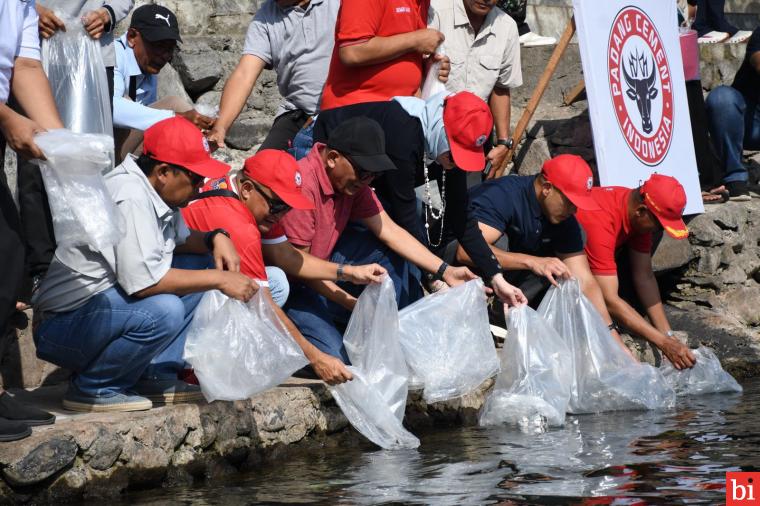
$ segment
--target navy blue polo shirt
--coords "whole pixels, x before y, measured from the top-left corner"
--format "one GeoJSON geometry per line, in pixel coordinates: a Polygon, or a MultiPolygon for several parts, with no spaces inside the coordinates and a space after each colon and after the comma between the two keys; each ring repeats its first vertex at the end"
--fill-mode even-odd
{"type": "Polygon", "coordinates": [[[485,182],[470,190],[470,198],[474,216],[480,222],[503,232],[508,238],[510,252],[536,255],[551,249],[557,254],[568,254],[583,251],[584,246],[582,232],[575,215],[554,226],[543,214],[534,189],[535,176],[508,176],[485,182]]]}

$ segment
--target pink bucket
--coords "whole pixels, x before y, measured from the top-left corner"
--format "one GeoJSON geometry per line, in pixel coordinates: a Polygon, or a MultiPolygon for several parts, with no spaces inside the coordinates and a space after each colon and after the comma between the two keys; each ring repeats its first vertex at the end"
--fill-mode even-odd
{"type": "Polygon", "coordinates": [[[700,80],[700,57],[697,32],[694,30],[686,30],[682,29],[680,33],[680,43],[682,55],[685,78],[686,81],[700,80]]]}

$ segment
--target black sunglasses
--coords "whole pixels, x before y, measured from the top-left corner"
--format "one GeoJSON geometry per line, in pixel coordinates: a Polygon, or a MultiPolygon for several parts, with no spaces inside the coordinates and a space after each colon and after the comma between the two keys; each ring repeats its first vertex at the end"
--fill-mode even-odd
{"type": "Polygon", "coordinates": [[[200,185],[205,181],[205,177],[201,175],[191,171],[183,167],[176,165],[170,165],[174,170],[179,171],[185,173],[188,177],[193,187],[196,187],[200,185]]]}
{"type": "Polygon", "coordinates": [[[276,215],[290,210],[291,206],[278,198],[271,197],[264,192],[262,187],[257,183],[252,180],[251,181],[252,184],[257,191],[265,200],[269,208],[269,215],[276,215]]]}

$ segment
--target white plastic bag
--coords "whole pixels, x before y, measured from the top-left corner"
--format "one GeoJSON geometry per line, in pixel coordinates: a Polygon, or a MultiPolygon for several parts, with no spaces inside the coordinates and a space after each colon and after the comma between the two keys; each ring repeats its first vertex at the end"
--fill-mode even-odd
{"type": "Polygon", "coordinates": [[[62,120],[66,128],[78,133],[87,133],[108,135],[112,137],[113,133],[109,87],[99,42],[89,37],[80,19],[63,18],[67,31],[58,30],[50,39],[42,39],[42,64],[51,86],[52,93],[62,120]]]}
{"type": "Polygon", "coordinates": [[[46,160],[34,160],[40,167],[51,210],[56,241],[59,246],[91,246],[99,251],[117,243],[123,235],[123,220],[105,184],[102,174],[112,166],[113,138],[98,134],[82,134],[59,128],[35,135],[35,142],[45,154],[46,160]]]}
{"type": "Polygon", "coordinates": [[[437,402],[461,396],[472,391],[486,380],[499,372],[499,362],[491,335],[482,280],[476,279],[445,291],[436,292],[403,309],[399,315],[400,342],[407,362],[414,376],[424,383],[423,398],[428,402],[437,402]]]}
{"type": "Polygon", "coordinates": [[[538,310],[539,314],[564,338],[571,349],[572,365],[574,376],[571,384],[570,413],[591,413],[615,410],[640,409],[659,409],[672,408],[675,404],[675,394],[658,369],[637,361],[613,338],[601,317],[589,300],[582,294],[577,280],[562,281],[559,288],[553,287],[548,291],[538,310]]]}
{"type": "Polygon", "coordinates": [[[345,333],[344,343],[352,364],[349,368],[354,376],[352,381],[329,387],[334,398],[352,425],[367,438],[384,449],[415,448],[419,446],[419,440],[405,429],[402,423],[404,415],[408,390],[408,371],[398,339],[398,315],[393,284],[389,277],[385,276],[381,284],[366,287],[357,302],[345,333]]]}
{"type": "MultiPolygon", "coordinates": [[[[440,60],[432,63],[429,68],[421,89],[421,99],[426,100],[433,96],[446,91],[446,88],[444,83],[440,81],[439,74],[441,66],[440,60]]],[[[441,44],[437,49],[435,54],[445,55],[443,44],[441,44]]],[[[429,57],[433,58],[433,54],[429,57]]]]}
{"type": "Polygon", "coordinates": [[[247,304],[229,297],[216,290],[206,292],[197,307],[186,339],[184,359],[192,365],[206,399],[210,402],[214,400],[237,400],[246,399],[281,383],[308,362],[293,338],[284,327],[260,290],[247,304]]]}
{"type": "Polygon", "coordinates": [[[504,423],[515,424],[526,430],[542,432],[546,426],[560,426],[564,424],[565,415],[570,398],[570,386],[573,378],[571,353],[563,339],[531,307],[523,306],[509,310],[507,336],[501,354],[501,369],[493,391],[486,401],[480,416],[480,425],[494,425],[504,423]]]}
{"type": "Polygon", "coordinates": [[[674,368],[671,362],[665,359],[660,369],[666,380],[675,391],[677,395],[697,395],[724,392],[743,392],[742,388],[734,378],[723,369],[718,358],[710,348],[701,347],[693,351],[697,361],[693,368],[680,371],[674,368]]]}

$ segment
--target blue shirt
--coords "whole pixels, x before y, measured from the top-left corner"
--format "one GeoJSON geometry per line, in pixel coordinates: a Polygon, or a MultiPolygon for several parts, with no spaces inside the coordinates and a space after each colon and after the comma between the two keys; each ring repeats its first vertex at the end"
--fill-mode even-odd
{"type": "Polygon", "coordinates": [[[535,176],[508,176],[482,183],[470,190],[470,197],[473,213],[479,222],[499,230],[508,237],[509,251],[535,255],[545,252],[547,247],[557,254],[568,254],[584,251],[583,238],[579,224],[574,216],[558,224],[554,225],[544,216],[534,189],[535,176]]]}

